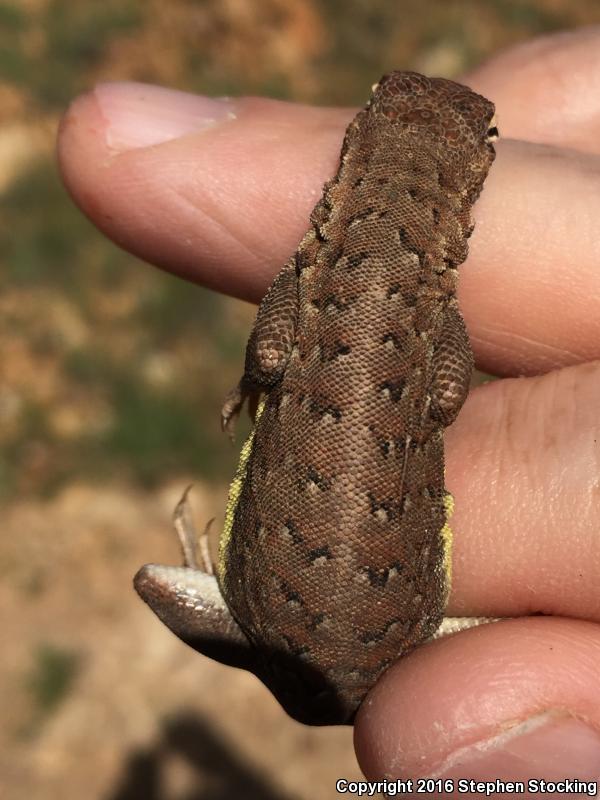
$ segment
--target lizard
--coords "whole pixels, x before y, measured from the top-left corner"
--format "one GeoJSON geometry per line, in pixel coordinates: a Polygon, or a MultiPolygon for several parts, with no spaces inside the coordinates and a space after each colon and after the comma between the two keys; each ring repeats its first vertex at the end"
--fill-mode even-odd
{"type": "Polygon", "coordinates": [[[254,427],[244,447],[230,493],[215,571],[203,537],[195,537],[186,492],[173,515],[184,553],[183,567],[147,564],[134,576],[135,589],[164,623],[189,646],[223,663],[248,669],[261,679],[293,718],[308,725],[351,724],[364,696],[391,663],[441,631],[451,581],[451,533],[448,523],[453,501],[445,486],[443,431],[456,417],[468,392],[473,366],[472,350],[456,296],[459,266],[465,260],[473,227],[471,211],[495,156],[493,142],[498,135],[492,103],[459,83],[398,70],[385,75],[373,88],[371,98],[346,129],[337,174],[327,182],[299,247],[275,278],[262,301],[248,341],[243,377],[222,406],[222,425],[230,433],[245,402],[254,417],[254,427]]]}

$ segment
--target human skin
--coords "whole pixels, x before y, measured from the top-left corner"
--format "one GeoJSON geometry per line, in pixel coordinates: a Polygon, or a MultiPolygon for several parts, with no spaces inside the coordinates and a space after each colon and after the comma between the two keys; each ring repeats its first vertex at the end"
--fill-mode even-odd
{"type": "MultiPolygon", "coordinates": [[[[474,211],[476,225],[468,259],[460,269],[459,299],[479,368],[504,378],[474,389],[446,436],[447,484],[455,497],[453,579],[448,615],[518,617],[429,643],[391,667],[363,703],[356,720],[355,743],[360,764],[369,778],[439,776],[517,779],[575,777],[600,780],[600,425],[600,227],[600,29],[584,29],[528,42],[491,60],[461,80],[496,103],[500,134],[496,160],[474,211]]],[[[343,133],[354,109],[316,108],[254,98],[211,100],[141,84],[105,84],[75,100],[64,116],[57,143],[62,176],[76,203],[107,236],[141,258],[205,286],[256,302],[297,245],[325,180],[335,172],[343,133]]]]}

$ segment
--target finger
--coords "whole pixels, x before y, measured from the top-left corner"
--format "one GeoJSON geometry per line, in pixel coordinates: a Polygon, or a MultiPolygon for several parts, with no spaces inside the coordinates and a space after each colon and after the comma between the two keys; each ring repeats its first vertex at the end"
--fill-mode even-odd
{"type": "MultiPolygon", "coordinates": [[[[305,232],[310,211],[321,191],[323,181],[335,171],[343,131],[352,113],[346,110],[314,109],[265,100],[248,99],[222,104],[160,89],[120,84],[101,88],[75,102],[65,117],[59,140],[59,161],[67,185],[79,205],[104,232],[133,253],[213,288],[257,301],[305,232]]],[[[595,233],[600,204],[599,162],[594,158],[528,144],[505,142],[498,147],[498,158],[475,210],[476,226],[468,262],[462,268],[460,299],[481,368],[498,374],[535,373],[556,366],[600,357],[599,271],[600,241],[595,233]]]]}
{"type": "Polygon", "coordinates": [[[600,705],[598,701],[598,665],[600,658],[600,626],[574,620],[533,618],[489,624],[424,646],[392,666],[364,701],[356,719],[355,742],[359,764],[370,779],[432,777],[521,780],[532,778],[554,780],[576,777],[583,781],[600,779],[600,705]]]}
{"type": "Polygon", "coordinates": [[[600,77],[600,27],[591,27],[536,38],[516,46],[494,57],[467,75],[463,80],[477,91],[493,100],[496,105],[499,127],[502,136],[574,148],[591,153],[600,153],[600,95],[598,88],[600,77]]]}
{"type": "Polygon", "coordinates": [[[537,378],[494,381],[471,392],[459,417],[446,433],[446,482],[455,499],[455,511],[450,523],[453,533],[453,579],[448,616],[516,616],[540,613],[581,618],[600,622],[600,492],[600,424],[597,411],[600,394],[600,363],[567,368],[537,378]]]}
{"type": "Polygon", "coordinates": [[[476,226],[470,247],[470,257],[460,270],[459,297],[479,368],[497,375],[532,375],[561,366],[600,358],[600,242],[595,214],[600,211],[600,158],[538,145],[508,140],[498,146],[498,156],[474,211],[476,226]]]}
{"type": "Polygon", "coordinates": [[[352,111],[322,110],[255,98],[214,100],[139,84],[107,84],[76,100],[63,119],[58,141],[58,155],[63,177],[76,202],[100,229],[127,250],[180,275],[229,294],[258,301],[305,232],[310,211],[320,195],[324,177],[335,171],[341,138],[352,111]]]}

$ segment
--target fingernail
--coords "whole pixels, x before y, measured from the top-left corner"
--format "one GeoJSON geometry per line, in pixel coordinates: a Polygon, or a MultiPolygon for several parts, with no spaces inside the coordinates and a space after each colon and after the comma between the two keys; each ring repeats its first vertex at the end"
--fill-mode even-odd
{"type": "Polygon", "coordinates": [[[560,712],[547,712],[510,728],[492,739],[467,747],[449,757],[443,766],[436,770],[436,777],[457,778],[467,776],[481,780],[492,777],[528,780],[532,778],[555,780],[574,777],[583,780],[598,780],[600,776],[600,733],[583,722],[560,712]]]}
{"type": "Polygon", "coordinates": [[[94,90],[95,97],[106,124],[105,136],[108,147],[114,150],[121,151],[155,145],[215,126],[226,120],[235,118],[235,103],[227,98],[210,98],[142,83],[126,82],[100,83],[94,90]]]}

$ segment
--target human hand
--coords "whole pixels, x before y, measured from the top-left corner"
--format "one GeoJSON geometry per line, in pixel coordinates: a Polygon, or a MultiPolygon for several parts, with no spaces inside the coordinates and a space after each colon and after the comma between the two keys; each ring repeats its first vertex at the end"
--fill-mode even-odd
{"type": "MultiPolygon", "coordinates": [[[[507,377],[474,390],[446,437],[447,483],[455,497],[454,581],[448,614],[475,616],[521,616],[538,612],[567,618],[522,618],[476,629],[425,646],[390,668],[358,712],[355,741],[361,765],[369,777],[466,776],[477,778],[600,778],[599,627],[585,620],[600,621],[600,564],[599,425],[596,411],[600,380],[600,338],[599,214],[600,31],[586,30],[531,42],[496,59],[463,80],[496,103],[502,139],[497,144],[498,156],[477,206],[469,259],[461,268],[459,299],[480,368],[507,377]]],[[[213,101],[137,84],[112,84],[77,99],[65,117],[59,139],[59,158],[65,181],[78,204],[106,234],[138,256],[212,288],[257,301],[300,240],[324,180],[335,171],[341,140],[352,109],[318,109],[259,99],[213,101]]]]}

